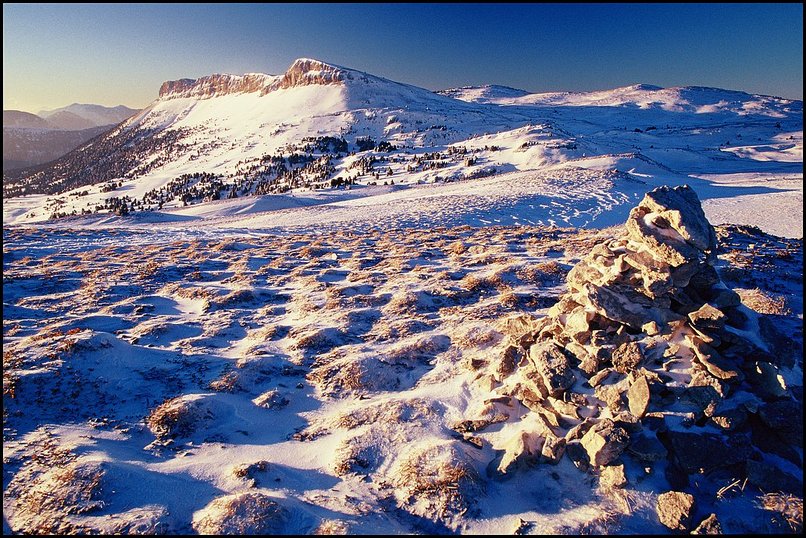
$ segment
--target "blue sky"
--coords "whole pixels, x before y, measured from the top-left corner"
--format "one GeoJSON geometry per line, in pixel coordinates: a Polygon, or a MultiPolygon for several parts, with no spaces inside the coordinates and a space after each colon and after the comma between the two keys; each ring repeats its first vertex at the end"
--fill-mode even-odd
{"type": "Polygon", "coordinates": [[[693,85],[710,86],[803,99],[803,9],[801,4],[321,4],[200,4],[196,5],[120,4],[3,4],[3,107],[35,112],[76,102],[143,107],[155,98],[162,81],[221,73],[282,73],[296,57],[311,57],[430,89],[483,84],[501,84],[533,91],[584,91],[644,83],[666,86],[693,85]]]}

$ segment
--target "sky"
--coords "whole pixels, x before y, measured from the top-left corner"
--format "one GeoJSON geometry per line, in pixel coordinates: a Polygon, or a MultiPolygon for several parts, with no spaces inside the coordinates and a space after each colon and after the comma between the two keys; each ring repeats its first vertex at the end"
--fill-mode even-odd
{"type": "Polygon", "coordinates": [[[433,90],[470,85],[499,84],[534,92],[598,90],[643,83],[666,87],[688,85],[709,86],[802,100],[803,89],[803,4],[100,4],[3,4],[3,108],[34,112],[62,107],[75,102],[142,108],[155,99],[162,81],[221,73],[283,73],[296,57],[313,58],[433,90]]]}

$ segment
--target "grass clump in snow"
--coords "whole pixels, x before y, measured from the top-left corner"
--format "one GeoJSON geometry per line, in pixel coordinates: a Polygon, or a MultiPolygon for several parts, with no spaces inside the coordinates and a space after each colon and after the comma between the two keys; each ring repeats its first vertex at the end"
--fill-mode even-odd
{"type": "Polygon", "coordinates": [[[147,425],[159,441],[180,437],[186,437],[192,434],[198,427],[200,422],[206,416],[202,402],[198,397],[193,395],[170,399],[156,407],[149,415],[146,420],[147,425]]]}
{"type": "Polygon", "coordinates": [[[13,526],[25,529],[25,533],[38,534],[57,534],[80,533],[84,530],[68,516],[83,514],[103,508],[104,502],[100,500],[104,471],[100,463],[94,462],[71,461],[65,465],[52,466],[29,480],[21,480],[43,469],[38,462],[32,462],[26,471],[18,474],[9,486],[7,493],[18,493],[15,503],[13,526]]]}
{"type": "Polygon", "coordinates": [[[771,315],[788,315],[792,313],[790,308],[788,308],[786,298],[757,288],[753,289],[746,289],[736,288],[735,290],[739,295],[743,304],[757,313],[771,315]]]}
{"type": "Polygon", "coordinates": [[[425,448],[417,448],[400,462],[394,473],[393,482],[398,489],[398,496],[404,506],[413,513],[430,519],[447,521],[454,517],[463,515],[474,506],[479,497],[484,491],[484,483],[475,469],[463,454],[451,445],[438,445],[425,448]]]}
{"type": "Polygon", "coordinates": [[[803,529],[803,499],[796,496],[778,492],[764,494],[759,499],[760,508],[774,512],[774,520],[781,523],[785,522],[794,534],[800,534],[803,529]]]}
{"type": "Polygon", "coordinates": [[[288,511],[282,507],[270,497],[264,494],[251,492],[230,495],[218,498],[214,500],[194,515],[192,526],[195,531],[203,535],[239,534],[243,535],[282,534],[289,517],[288,511]]]}

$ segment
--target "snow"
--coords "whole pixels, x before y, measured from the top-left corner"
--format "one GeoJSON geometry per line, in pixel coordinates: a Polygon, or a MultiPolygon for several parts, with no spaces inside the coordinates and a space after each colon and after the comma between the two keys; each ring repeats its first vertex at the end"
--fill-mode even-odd
{"type": "MultiPolygon", "coordinates": [[[[428,533],[662,533],[653,506],[665,479],[628,466],[629,502],[608,497],[568,461],[522,468],[508,481],[491,480],[486,469],[520,426],[525,408],[511,408],[512,419],[478,434],[482,448],[463,440],[453,426],[494,394],[470,365],[501,353],[500,320],[509,315],[543,316],[564,289],[563,275],[528,277],[530,269],[550,262],[565,272],[598,242],[613,236],[642,195],[660,185],[692,185],[711,223],[749,224],[783,238],[803,238],[802,112],[800,103],[715,89],[638,86],[583,94],[530,94],[502,87],[466,88],[436,94],[339,67],[350,76],[345,84],[310,85],[197,99],[176,95],[155,102],[127,125],[192,131],[189,151],[136,179],[129,179],[113,194],[139,196],[185,172],[231,172],[239,162],[321,134],[370,135],[405,147],[392,155],[405,158],[458,146],[477,150],[478,165],[450,162],[444,168],[407,173],[396,165],[392,185],[368,185],[231,199],[119,216],[100,214],[46,221],[59,197],[66,209],[99,202],[109,195],[89,186],[88,196],[28,196],[4,199],[4,388],[13,386],[14,398],[4,396],[4,529],[80,531],[190,533],[205,514],[222,514],[221,498],[242,499],[245,492],[263,493],[287,513],[272,531],[300,534],[328,528],[355,534],[428,533]],[[88,478],[72,485],[102,503],[84,514],[32,509],[25,491],[59,486],[57,478],[78,461],[88,478]],[[160,438],[153,411],[166,400],[189,404],[172,408],[188,427],[173,438],[160,438]],[[465,480],[407,495],[417,478],[462,467],[472,470],[465,480]],[[495,166],[497,175],[464,180],[466,173],[495,166]],[[418,132],[418,128],[443,124],[447,131],[418,132]],[[276,394],[271,407],[257,404],[268,393],[276,394]],[[431,466],[417,472],[418,454],[431,466]]],[[[784,321],[802,321],[802,243],[757,234],[752,241],[772,245],[753,254],[776,264],[776,273],[753,272],[753,285],[785,298],[792,311],[784,321]]],[[[741,497],[728,495],[708,502],[727,532],[770,532],[765,513],[741,497]]],[[[731,264],[746,245],[722,256],[723,268],[731,264]]],[[[788,384],[802,380],[802,371],[785,372],[788,384]]],[[[346,156],[336,165],[343,171],[356,156],[346,156]]]]}
{"type": "MultiPolygon", "coordinates": [[[[227,81],[262,80],[253,90],[196,97],[197,92],[209,90],[212,78],[208,76],[182,92],[167,94],[125,124],[128,129],[188,130],[187,151],[108,194],[96,188],[80,188],[59,196],[27,196],[5,200],[4,225],[44,222],[54,210],[68,213],[101,204],[111,195],[139,198],[182,174],[204,171],[226,175],[234,172],[238,164],[279,152],[307,137],[330,135],[387,140],[401,148],[388,154],[392,174],[382,180],[417,188],[391,191],[362,185],[352,191],[323,194],[298,189],[292,193],[229,203],[214,202],[182,209],[173,201],[161,213],[124,220],[87,217],[87,225],[124,226],[157,222],[203,226],[229,225],[248,228],[298,225],[287,210],[304,205],[299,222],[351,222],[364,214],[349,216],[349,207],[375,206],[378,221],[409,208],[431,214],[443,214],[432,198],[442,198],[439,206],[451,212],[474,213],[456,206],[459,199],[477,205],[499,188],[506,201],[518,196],[526,205],[507,208],[502,216],[491,210],[468,217],[467,223],[496,222],[552,223],[579,226],[607,226],[620,221],[623,215],[605,218],[614,208],[660,184],[693,184],[716,219],[735,212],[737,205],[763,207],[766,211],[741,210],[741,222],[793,237],[802,236],[802,216],[772,225],[769,209],[793,210],[802,198],[802,102],[710,88],[660,88],[643,84],[598,92],[535,94],[494,86],[445,90],[442,95],[337,66],[302,59],[294,65],[309,65],[308,79],[323,69],[342,77],[342,83],[303,83],[286,88],[276,87],[281,76],[252,74],[241,77],[218,75],[227,81]],[[453,148],[469,151],[476,161],[468,166],[463,157],[442,159],[442,168],[406,172],[407,163],[427,151],[443,152],[453,148]],[[614,171],[646,184],[643,188],[622,189],[619,184],[592,179],[592,172],[614,171]],[[480,179],[442,186],[441,182],[494,173],[501,181],[480,179]],[[526,178],[533,204],[518,182],[526,178]],[[548,176],[558,172],[565,192],[548,176]],[[733,181],[708,179],[733,174],[733,181]],[[568,199],[579,200],[580,207],[570,208],[568,199]],[[555,215],[552,210],[556,203],[566,208],[555,215]]],[[[335,158],[336,175],[345,176],[358,155],[335,158]]]]}
{"type": "MultiPolygon", "coordinates": [[[[582,474],[568,461],[522,469],[507,482],[487,479],[485,467],[521,425],[518,418],[479,434],[485,445],[480,449],[456,439],[450,425],[475,412],[489,395],[467,365],[500,352],[500,319],[511,314],[544,315],[545,308],[525,305],[532,297],[557,298],[564,285],[530,281],[519,271],[550,260],[566,268],[614,230],[551,229],[522,226],[372,228],[359,225],[325,227],[303,224],[262,230],[155,228],[5,229],[4,244],[4,346],[16,380],[16,398],[5,400],[9,415],[3,452],[12,481],[4,497],[4,519],[13,527],[46,522],[53,512],[33,513],[15,501],[25,486],[51,484],[30,455],[55,458],[54,447],[69,451],[84,468],[100,473],[99,508],[67,519],[111,533],[138,525],[174,533],[191,533],[191,525],[216,498],[250,492],[266,494],[290,514],[283,532],[307,533],[326,520],[341,520],[351,533],[444,532],[455,530],[465,533],[513,532],[523,519],[532,533],[580,532],[604,517],[616,532],[662,532],[654,515],[654,499],[663,487],[658,476],[644,476],[642,469],[627,469],[633,502],[625,513],[597,490],[592,476],[582,474]],[[427,507],[439,497],[423,497],[414,505],[390,493],[410,457],[436,447],[452,447],[454,456],[474,467],[484,483],[483,491],[464,498],[470,509],[464,516],[440,518],[427,507]],[[145,424],[158,403],[173,397],[194,405],[186,431],[161,443],[145,424]],[[503,290],[461,291],[496,274],[505,275],[519,306],[503,307],[503,290]],[[270,390],[289,403],[265,408],[254,401],[270,390]],[[237,468],[253,465],[247,477],[238,477],[237,468]]],[[[725,526],[738,532],[741,512],[728,497],[714,504],[725,526]]],[[[369,214],[377,209],[366,197],[340,201],[369,214]]],[[[797,297],[803,288],[776,278],[775,287],[797,297]]],[[[451,196],[430,196],[433,203],[461,196],[462,184],[454,184],[451,196]]],[[[377,197],[442,188],[388,190],[377,197]]],[[[488,178],[490,193],[503,188],[488,178]]]]}

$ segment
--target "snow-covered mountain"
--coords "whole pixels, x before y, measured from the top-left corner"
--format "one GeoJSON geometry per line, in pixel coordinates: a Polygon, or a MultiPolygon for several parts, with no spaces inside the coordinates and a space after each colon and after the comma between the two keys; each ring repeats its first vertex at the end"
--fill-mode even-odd
{"type": "Polygon", "coordinates": [[[459,88],[454,88],[436,91],[436,93],[450,97],[470,102],[483,103],[495,102],[501,99],[512,98],[517,98],[529,95],[527,91],[499,85],[485,85],[481,86],[467,86],[459,88]]]}
{"type": "Polygon", "coordinates": [[[164,82],[156,101],[109,133],[69,154],[46,170],[22,177],[4,176],[4,195],[44,193],[14,215],[31,222],[59,215],[112,211],[167,210],[224,198],[376,184],[421,184],[479,178],[508,172],[565,170],[608,171],[640,181],[682,181],[694,174],[752,172],[762,168],[779,172],[798,172],[802,162],[802,102],[711,88],[663,88],[641,85],[596,92],[535,94],[499,86],[469,87],[435,92],[312,59],[298,59],[282,74],[218,75],[164,82]]]}

